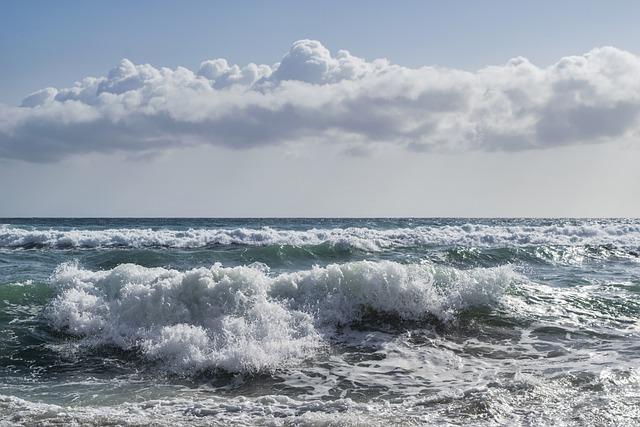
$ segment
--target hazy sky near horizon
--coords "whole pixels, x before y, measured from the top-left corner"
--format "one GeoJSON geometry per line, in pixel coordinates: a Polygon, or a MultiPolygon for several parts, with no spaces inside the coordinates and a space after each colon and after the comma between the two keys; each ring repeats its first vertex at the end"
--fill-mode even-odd
{"type": "Polygon", "coordinates": [[[0,216],[640,216],[640,25],[640,3],[631,1],[597,2],[420,2],[218,2],[116,1],[107,3],[24,1],[3,3],[0,15],[0,216]]]}

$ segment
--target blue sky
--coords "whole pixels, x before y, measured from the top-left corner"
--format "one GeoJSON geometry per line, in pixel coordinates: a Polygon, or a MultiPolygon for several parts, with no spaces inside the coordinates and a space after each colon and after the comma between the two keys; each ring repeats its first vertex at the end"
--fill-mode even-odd
{"type": "Polygon", "coordinates": [[[405,1],[392,3],[387,1],[230,1],[123,1],[93,2],[68,0],[63,2],[40,1],[3,2],[0,11],[0,103],[17,104],[28,93],[47,86],[69,86],[76,80],[88,75],[102,75],[122,58],[128,58],[135,62],[174,67],[180,65],[194,68],[204,59],[223,57],[234,63],[260,62],[268,64],[280,58],[293,41],[306,38],[317,39],[331,49],[345,48],[367,59],[382,57],[406,66],[437,65],[467,69],[476,69],[489,64],[501,64],[514,56],[525,56],[540,65],[546,65],[563,56],[583,53],[594,47],[610,45],[636,53],[640,52],[640,1],[542,1],[528,2],[506,1],[405,1]]]}
{"type": "Polygon", "coordinates": [[[449,1],[437,2],[327,1],[323,2],[255,1],[109,1],[6,1],[0,8],[0,216],[640,216],[640,31],[640,1],[449,1]]]}

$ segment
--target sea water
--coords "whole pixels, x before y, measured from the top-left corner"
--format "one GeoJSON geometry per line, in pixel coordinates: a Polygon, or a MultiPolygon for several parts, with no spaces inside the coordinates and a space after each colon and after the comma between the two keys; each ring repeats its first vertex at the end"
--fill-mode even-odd
{"type": "Polygon", "coordinates": [[[640,220],[623,219],[2,219],[0,227],[0,424],[73,425],[217,425],[420,425],[424,424],[627,425],[640,423],[640,220]]]}

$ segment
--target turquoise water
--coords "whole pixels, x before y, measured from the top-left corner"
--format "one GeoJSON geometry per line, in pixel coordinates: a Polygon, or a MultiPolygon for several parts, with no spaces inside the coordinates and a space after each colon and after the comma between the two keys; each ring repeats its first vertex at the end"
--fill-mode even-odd
{"type": "Polygon", "coordinates": [[[1,219],[0,224],[0,424],[156,424],[324,425],[435,424],[618,425],[640,423],[640,220],[496,219],[1,219]]]}

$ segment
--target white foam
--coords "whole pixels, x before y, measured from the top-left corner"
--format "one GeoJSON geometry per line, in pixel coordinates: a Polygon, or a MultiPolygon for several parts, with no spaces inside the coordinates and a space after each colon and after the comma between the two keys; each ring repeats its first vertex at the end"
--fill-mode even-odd
{"type": "MultiPolygon", "coordinates": [[[[271,425],[275,426],[284,425],[317,426],[358,425],[383,426],[398,420],[397,411],[405,409],[402,405],[394,405],[358,403],[350,399],[322,400],[299,400],[281,395],[267,395],[255,398],[227,398],[214,396],[203,399],[174,398],[153,400],[141,403],[130,403],[114,406],[63,406],[29,401],[11,396],[0,395],[0,425],[75,425],[92,426],[113,425],[132,426],[149,425],[167,426],[186,425],[204,426],[219,425],[271,425]]],[[[408,416],[402,424],[415,425],[416,416],[408,416]]],[[[429,419],[424,415],[419,418],[423,421],[429,419]]]]}
{"type": "Polygon", "coordinates": [[[634,369],[621,369],[603,368],[598,375],[586,377],[583,384],[577,383],[575,374],[570,372],[553,378],[516,371],[510,380],[494,373],[476,382],[468,381],[459,387],[399,397],[358,402],[348,398],[318,399],[293,398],[282,395],[264,395],[257,397],[227,397],[216,394],[179,396],[108,406],[65,406],[31,401],[12,396],[0,395],[0,425],[80,425],[85,426],[120,425],[125,426],[156,425],[160,426],[261,425],[331,426],[444,425],[597,425],[636,425],[640,417],[640,409],[636,403],[640,379],[634,369]]]}
{"type": "Polygon", "coordinates": [[[405,319],[420,320],[431,314],[445,321],[453,319],[458,311],[474,306],[492,304],[501,296],[502,290],[518,277],[509,267],[463,270],[426,264],[405,265],[389,261],[381,262],[361,261],[272,276],[264,265],[229,267],[216,264],[209,268],[199,268],[183,272],[161,268],[149,268],[127,263],[106,271],[87,271],[72,263],[62,264],[52,276],[51,283],[59,291],[45,313],[53,326],[84,338],[88,345],[107,344],[141,352],[146,358],[158,361],[168,370],[180,373],[216,367],[235,372],[271,371],[297,362],[323,348],[323,336],[336,324],[346,324],[357,320],[368,310],[386,313],[405,319]]]}
{"type": "Polygon", "coordinates": [[[370,251],[375,251],[387,248],[426,245],[455,245],[491,247],[539,245],[600,245],[607,244],[636,247],[640,247],[640,223],[600,223],[586,221],[580,224],[548,225],[496,225],[474,224],[436,226],[420,226],[412,228],[378,229],[356,227],[325,229],[287,230],[264,227],[256,229],[246,228],[207,228],[186,230],[123,228],[94,230],[86,229],[29,229],[0,224],[0,248],[28,248],[35,247],[56,248],[149,247],[196,248],[214,245],[241,245],[258,246],[277,245],[310,246],[326,244],[336,247],[353,248],[370,251]]]}

